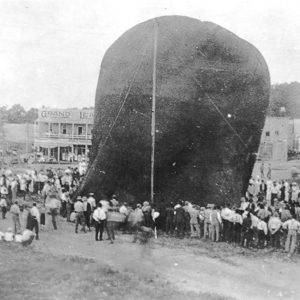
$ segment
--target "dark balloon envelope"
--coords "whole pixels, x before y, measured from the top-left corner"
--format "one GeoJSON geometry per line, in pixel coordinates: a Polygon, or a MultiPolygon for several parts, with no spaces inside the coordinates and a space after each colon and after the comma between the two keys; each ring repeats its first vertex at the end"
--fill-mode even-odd
{"type": "Polygon", "coordinates": [[[156,122],[155,165],[155,201],[183,199],[201,204],[210,203],[232,202],[238,199],[245,190],[252,170],[259,143],[269,99],[270,82],[268,68],[264,59],[256,48],[243,39],[215,24],[181,16],[167,16],[153,19],[137,25],[123,34],[107,51],[102,61],[95,102],[95,121],[93,133],[90,168],[83,187],[83,191],[92,191],[98,194],[117,191],[129,195],[133,195],[139,201],[149,200],[150,196],[151,117],[154,26],[158,29],[157,39],[156,122]]]}

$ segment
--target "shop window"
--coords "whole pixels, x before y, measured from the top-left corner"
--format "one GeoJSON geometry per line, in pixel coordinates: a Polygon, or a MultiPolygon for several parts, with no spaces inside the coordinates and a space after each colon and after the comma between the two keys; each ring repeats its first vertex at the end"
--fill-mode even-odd
{"type": "Polygon", "coordinates": [[[67,133],[66,124],[62,124],[62,134],[66,134],[67,133]]]}

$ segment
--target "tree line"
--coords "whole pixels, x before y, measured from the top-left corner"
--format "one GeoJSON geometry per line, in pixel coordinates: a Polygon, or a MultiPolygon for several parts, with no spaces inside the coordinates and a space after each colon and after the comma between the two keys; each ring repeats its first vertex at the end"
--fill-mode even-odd
{"type": "MultiPolygon", "coordinates": [[[[281,106],[285,108],[285,115],[286,115],[292,118],[300,118],[300,82],[294,82],[290,83],[275,84],[271,86],[270,97],[270,102],[267,114],[274,117],[278,116],[282,116],[281,106]]],[[[30,108],[27,112],[22,105],[18,104],[14,104],[9,108],[6,106],[0,106],[0,120],[4,123],[34,123],[38,116],[38,108],[30,108]]]]}
{"type": "MultiPolygon", "coordinates": [[[[10,107],[6,106],[0,106],[0,122],[5,123],[19,123],[17,124],[24,123],[33,123],[37,120],[38,116],[38,108],[30,108],[30,109],[26,111],[24,107],[19,104],[15,104],[10,107]]],[[[93,107],[83,107],[83,109],[93,109],[93,107]]],[[[72,109],[77,109],[75,108],[69,108],[72,109]]]]}
{"type": "Polygon", "coordinates": [[[272,85],[270,93],[270,102],[268,110],[268,115],[275,117],[282,116],[283,112],[282,113],[281,107],[285,107],[285,115],[292,118],[300,118],[300,82],[293,82],[291,83],[285,83],[272,85]]]}
{"type": "Polygon", "coordinates": [[[0,120],[4,123],[34,123],[35,121],[38,117],[38,109],[36,108],[30,108],[30,109],[26,111],[25,109],[22,105],[18,104],[14,104],[9,108],[6,106],[0,106],[0,120]]]}

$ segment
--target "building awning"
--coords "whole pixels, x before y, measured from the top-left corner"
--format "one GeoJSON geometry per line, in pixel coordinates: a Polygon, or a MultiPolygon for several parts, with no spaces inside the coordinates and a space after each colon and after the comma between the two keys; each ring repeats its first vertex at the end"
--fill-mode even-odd
{"type": "Polygon", "coordinates": [[[45,148],[54,149],[58,147],[67,147],[71,148],[71,145],[62,146],[62,145],[57,146],[49,145],[35,145],[38,147],[45,148]]]}
{"type": "Polygon", "coordinates": [[[34,143],[34,146],[37,147],[49,148],[66,147],[72,147],[72,145],[80,145],[84,146],[87,145],[91,145],[91,144],[90,140],[89,143],[83,143],[85,142],[74,140],[76,141],[69,141],[56,139],[53,141],[52,141],[48,139],[46,140],[36,139],[34,143]]]}

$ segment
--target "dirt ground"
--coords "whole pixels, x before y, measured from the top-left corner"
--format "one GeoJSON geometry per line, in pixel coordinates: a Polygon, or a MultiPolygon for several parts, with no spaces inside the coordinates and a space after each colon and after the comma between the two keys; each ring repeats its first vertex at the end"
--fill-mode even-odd
{"type": "MultiPolygon", "coordinates": [[[[117,278],[113,278],[117,286],[114,294],[109,294],[112,298],[106,297],[102,299],[118,299],[122,297],[126,299],[277,299],[299,299],[300,292],[299,277],[300,279],[299,256],[288,259],[284,253],[269,250],[248,250],[223,243],[214,243],[207,241],[192,240],[188,238],[181,240],[161,236],[156,240],[152,240],[146,245],[132,243],[132,235],[117,234],[115,244],[110,244],[107,240],[99,242],[94,241],[94,232],[74,234],[74,226],[60,218],[57,231],[52,230],[51,224],[46,224],[46,228],[41,232],[39,241],[35,241],[30,247],[22,250],[18,249],[18,253],[26,253],[26,258],[38,256],[40,260],[46,259],[40,264],[44,267],[51,262],[51,274],[57,272],[58,276],[63,276],[57,266],[66,266],[66,269],[76,269],[76,265],[69,263],[84,261],[77,266],[78,272],[82,273],[81,286],[87,277],[91,276],[84,262],[93,262],[93,268],[105,268],[117,274],[117,278]],[[143,294],[146,289],[148,294],[143,294]]],[[[67,283],[63,286],[58,285],[59,295],[35,299],[67,299],[72,296],[72,299],[85,299],[82,295],[78,298],[68,291],[67,283]]],[[[6,243],[1,243],[0,248],[2,269],[4,264],[8,270],[11,263],[3,263],[3,253],[9,253],[5,256],[15,256],[12,245],[9,250],[3,248],[6,243]]],[[[9,214],[6,220],[0,220],[0,230],[4,231],[12,224],[9,214]]],[[[14,275],[24,271],[19,262],[14,267],[14,275]]],[[[105,282],[107,276],[100,270],[102,281],[105,282]]],[[[4,298],[0,299],[24,299],[11,297],[4,298]]],[[[48,279],[42,285],[49,285],[48,279]]],[[[34,264],[30,269],[39,268],[34,264]]],[[[28,265],[32,263],[29,258],[28,265]]],[[[110,292],[115,291],[111,287],[110,292]]],[[[25,212],[23,218],[27,217],[25,212]]],[[[51,222],[48,217],[47,222],[51,222]]]]}

